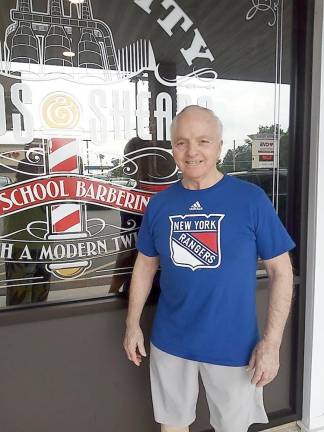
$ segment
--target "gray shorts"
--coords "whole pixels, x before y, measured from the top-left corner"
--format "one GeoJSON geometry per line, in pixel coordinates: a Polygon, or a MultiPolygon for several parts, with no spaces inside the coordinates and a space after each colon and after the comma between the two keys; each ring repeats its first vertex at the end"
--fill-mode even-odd
{"type": "Polygon", "coordinates": [[[246,371],[246,367],[235,367],[223,366],[183,359],[160,350],[151,343],[150,364],[151,387],[155,421],[159,423],[171,426],[180,427],[188,426],[196,419],[196,405],[199,391],[198,376],[200,374],[206,393],[210,414],[210,423],[217,432],[246,432],[251,423],[269,423],[263,404],[263,389],[250,383],[254,371],[246,371]]]}

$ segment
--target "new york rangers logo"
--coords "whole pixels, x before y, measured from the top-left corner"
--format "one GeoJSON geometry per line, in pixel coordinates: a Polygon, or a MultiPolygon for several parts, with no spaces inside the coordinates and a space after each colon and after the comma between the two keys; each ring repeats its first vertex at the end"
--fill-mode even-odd
{"type": "Polygon", "coordinates": [[[195,214],[193,215],[177,215],[169,217],[171,223],[170,238],[170,248],[171,258],[174,264],[178,266],[191,268],[193,271],[200,268],[218,268],[221,262],[220,234],[221,230],[221,222],[225,214],[195,214]]]}

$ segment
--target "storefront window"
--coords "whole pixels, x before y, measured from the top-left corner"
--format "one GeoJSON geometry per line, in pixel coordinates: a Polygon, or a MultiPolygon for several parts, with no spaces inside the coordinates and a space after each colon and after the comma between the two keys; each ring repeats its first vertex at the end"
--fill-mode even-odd
{"type": "Polygon", "coordinates": [[[213,109],[224,124],[224,147],[219,164],[219,170],[257,184],[267,192],[284,224],[287,216],[286,210],[289,149],[289,123],[292,2],[242,0],[229,4],[224,0],[191,1],[187,0],[78,0],[7,0],[0,8],[0,308],[127,294],[130,276],[136,255],[135,244],[143,213],[151,196],[178,181],[180,174],[172,159],[169,128],[173,116],[187,105],[196,104],[213,109]]]}

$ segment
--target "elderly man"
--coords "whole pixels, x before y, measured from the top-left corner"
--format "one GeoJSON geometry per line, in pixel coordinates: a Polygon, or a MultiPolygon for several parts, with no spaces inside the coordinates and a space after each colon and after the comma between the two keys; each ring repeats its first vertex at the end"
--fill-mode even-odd
{"type": "Polygon", "coordinates": [[[252,184],[221,173],[215,168],[222,149],[222,123],[210,110],[196,106],[189,106],[176,116],[171,125],[171,137],[174,160],[183,174],[183,179],[151,199],[142,223],[137,244],[138,254],[132,278],[124,344],[128,358],[138,366],[146,355],[143,336],[140,326],[140,317],[151,287],[152,280],[160,264],[161,270],[161,291],[151,336],[150,375],[155,418],[164,432],[186,432],[194,420],[198,390],[198,376],[200,372],[206,392],[210,413],[210,422],[217,432],[246,432],[251,423],[268,423],[263,404],[263,386],[276,378],[279,366],[279,349],[292,298],[292,270],[288,253],[295,245],[278,218],[270,201],[262,189],[252,184]],[[259,337],[256,318],[255,292],[256,286],[256,265],[258,256],[263,260],[270,282],[270,296],[267,319],[263,335],[259,337]]]}

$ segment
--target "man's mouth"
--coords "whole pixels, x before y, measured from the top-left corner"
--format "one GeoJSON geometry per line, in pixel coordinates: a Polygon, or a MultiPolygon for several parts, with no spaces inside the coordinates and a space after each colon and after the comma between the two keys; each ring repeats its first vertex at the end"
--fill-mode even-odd
{"type": "Polygon", "coordinates": [[[185,163],[190,166],[196,166],[203,162],[204,161],[197,160],[199,161],[186,161],[185,163]]]}

